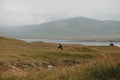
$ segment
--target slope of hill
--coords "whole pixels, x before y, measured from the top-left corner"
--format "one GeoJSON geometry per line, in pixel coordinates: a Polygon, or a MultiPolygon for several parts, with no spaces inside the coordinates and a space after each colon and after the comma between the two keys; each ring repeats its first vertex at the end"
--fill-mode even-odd
{"type": "Polygon", "coordinates": [[[115,47],[109,46],[89,46],[68,44],[63,44],[64,49],[62,50],[55,49],[57,44],[43,43],[39,42],[27,43],[23,41],[18,40],[9,38],[0,37],[0,80],[46,80],[88,80],[89,77],[89,80],[119,80],[120,78],[120,48],[113,46],[115,47]]]}
{"type": "Polygon", "coordinates": [[[92,19],[81,17],[76,17],[78,18],[73,18],[61,20],[50,22],[45,23],[36,25],[30,25],[22,26],[16,27],[18,26],[11,28],[1,28],[0,31],[0,35],[5,36],[17,37],[18,38],[22,37],[31,38],[47,37],[51,37],[55,38],[53,37],[68,38],[66,37],[71,38],[83,38],[81,37],[89,38],[93,37],[104,38],[108,37],[109,38],[116,38],[116,37],[118,38],[120,34],[120,21],[111,21],[113,20],[104,21],[92,19]]]}

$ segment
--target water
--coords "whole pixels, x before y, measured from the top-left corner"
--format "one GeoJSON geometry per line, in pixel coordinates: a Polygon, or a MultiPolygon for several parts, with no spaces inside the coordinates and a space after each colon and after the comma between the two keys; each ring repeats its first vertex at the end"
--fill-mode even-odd
{"type": "MultiPolygon", "coordinates": [[[[66,40],[52,39],[20,39],[23,40],[27,42],[43,42],[52,43],[56,43],[69,44],[81,44],[91,46],[109,46],[110,42],[90,42],[77,40],[66,40]]],[[[120,48],[120,42],[113,42],[115,46],[119,46],[120,48]]]]}

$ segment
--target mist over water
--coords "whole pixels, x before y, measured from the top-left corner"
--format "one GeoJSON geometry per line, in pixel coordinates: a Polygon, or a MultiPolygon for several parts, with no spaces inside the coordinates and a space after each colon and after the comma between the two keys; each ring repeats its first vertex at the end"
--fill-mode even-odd
{"type": "MultiPolygon", "coordinates": [[[[27,42],[41,42],[52,43],[56,43],[69,44],[81,44],[91,46],[109,46],[110,42],[105,42],[107,41],[103,42],[94,42],[96,41],[93,42],[87,41],[73,40],[64,40],[60,39],[62,40],[58,39],[21,39],[19,40],[23,40],[27,42]]],[[[120,42],[113,42],[114,45],[120,47],[120,42]]]]}

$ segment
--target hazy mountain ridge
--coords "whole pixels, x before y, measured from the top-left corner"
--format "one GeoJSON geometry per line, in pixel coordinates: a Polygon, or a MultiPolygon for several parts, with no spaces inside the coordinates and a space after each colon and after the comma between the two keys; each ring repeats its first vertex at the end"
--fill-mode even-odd
{"type": "Polygon", "coordinates": [[[78,18],[73,18],[61,20],[54,21],[40,24],[34,25],[27,25],[23,26],[15,27],[4,28],[0,27],[0,35],[3,36],[18,37],[16,38],[22,37],[31,38],[29,37],[33,38],[48,37],[61,37],[65,38],[69,37],[78,38],[84,37],[88,38],[95,37],[112,37],[110,38],[114,37],[118,37],[120,34],[120,21],[108,20],[103,21],[101,20],[97,20],[88,18],[80,17],[76,17],[78,18]]]}

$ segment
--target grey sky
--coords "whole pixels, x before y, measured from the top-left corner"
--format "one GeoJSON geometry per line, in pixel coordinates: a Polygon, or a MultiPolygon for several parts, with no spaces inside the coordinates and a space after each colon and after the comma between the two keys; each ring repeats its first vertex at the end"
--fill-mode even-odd
{"type": "Polygon", "coordinates": [[[32,24],[36,24],[53,20],[68,18],[74,17],[78,17],[82,16],[87,17],[99,19],[107,19],[120,20],[120,0],[0,0],[0,25],[19,25],[32,24]]]}

